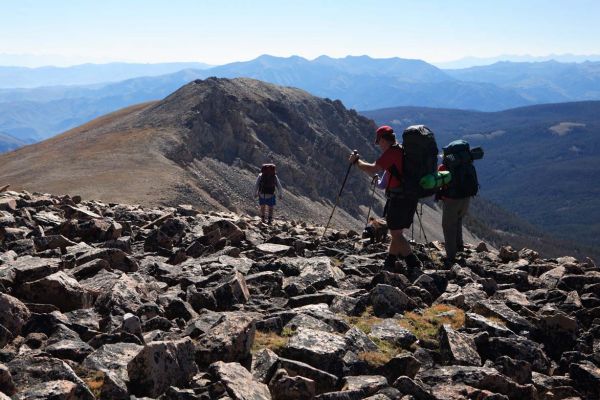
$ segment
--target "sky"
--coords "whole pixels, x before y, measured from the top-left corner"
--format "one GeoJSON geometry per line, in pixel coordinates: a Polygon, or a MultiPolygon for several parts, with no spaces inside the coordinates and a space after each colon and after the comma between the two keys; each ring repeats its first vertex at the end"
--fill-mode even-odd
{"type": "Polygon", "coordinates": [[[543,56],[550,54],[600,54],[600,1],[596,0],[393,0],[295,0],[204,0],[0,0],[0,55],[20,55],[21,59],[39,59],[41,63],[66,64],[119,61],[138,62],[153,62],[197,61],[215,65],[252,59],[262,54],[281,56],[298,55],[312,60],[322,54],[342,58],[347,55],[367,55],[378,58],[394,57],[422,59],[431,62],[449,61],[469,57],[492,57],[504,54],[543,56]]]}

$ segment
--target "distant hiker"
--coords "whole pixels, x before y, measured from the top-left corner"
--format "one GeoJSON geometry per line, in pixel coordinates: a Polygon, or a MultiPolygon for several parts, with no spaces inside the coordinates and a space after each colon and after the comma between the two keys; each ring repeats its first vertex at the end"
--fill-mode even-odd
{"type": "Polygon", "coordinates": [[[436,200],[442,199],[443,203],[443,209],[442,224],[445,243],[446,255],[445,264],[450,265],[455,262],[457,253],[464,251],[464,245],[462,233],[463,219],[467,213],[471,197],[477,194],[479,187],[476,171],[472,161],[483,157],[483,150],[479,147],[470,149],[469,143],[463,140],[456,140],[443,148],[443,163],[438,167],[438,171],[450,171],[451,177],[450,183],[442,187],[436,195],[436,200]]]}
{"type": "Polygon", "coordinates": [[[276,204],[276,197],[275,193],[277,188],[279,198],[282,199],[282,188],[278,177],[276,174],[276,169],[274,164],[263,164],[261,168],[261,173],[258,175],[255,186],[255,196],[257,196],[259,200],[261,218],[262,222],[272,223],[273,215],[273,208],[276,204]],[[266,209],[268,207],[267,220],[265,220],[266,209]]]}
{"type": "Polygon", "coordinates": [[[352,154],[349,158],[349,162],[354,163],[361,170],[371,175],[385,171],[388,176],[385,189],[387,199],[384,211],[384,215],[392,238],[384,264],[384,268],[391,271],[397,271],[396,262],[399,256],[404,259],[409,270],[419,270],[422,266],[421,262],[413,252],[403,233],[403,229],[409,228],[412,224],[419,197],[405,196],[400,192],[403,173],[403,166],[404,152],[402,146],[396,141],[396,137],[392,128],[388,126],[382,126],[377,129],[375,143],[379,145],[382,155],[373,163],[368,163],[361,160],[358,154],[352,154]]]}

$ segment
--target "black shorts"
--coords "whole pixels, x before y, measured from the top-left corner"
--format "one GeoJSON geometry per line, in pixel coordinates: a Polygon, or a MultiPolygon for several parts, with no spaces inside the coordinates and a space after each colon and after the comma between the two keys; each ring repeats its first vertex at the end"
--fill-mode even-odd
{"type": "Polygon", "coordinates": [[[406,229],[410,227],[413,222],[414,215],[417,209],[418,199],[414,199],[398,197],[392,197],[387,200],[384,213],[388,227],[388,229],[393,230],[406,229]]]}

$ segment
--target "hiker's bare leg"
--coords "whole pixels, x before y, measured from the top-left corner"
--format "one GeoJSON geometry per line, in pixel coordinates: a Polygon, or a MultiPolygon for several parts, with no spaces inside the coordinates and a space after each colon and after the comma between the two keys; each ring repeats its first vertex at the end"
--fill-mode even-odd
{"type": "Polygon", "coordinates": [[[272,222],[273,214],[273,206],[269,206],[268,209],[268,223],[271,223],[272,222]]]}
{"type": "Polygon", "coordinates": [[[265,222],[265,215],[266,205],[261,205],[260,208],[260,213],[262,222],[265,222]]]}
{"type": "Polygon", "coordinates": [[[406,239],[403,234],[403,229],[397,230],[390,230],[391,238],[389,249],[389,253],[395,255],[399,255],[405,257],[412,252],[410,245],[406,239]]]}

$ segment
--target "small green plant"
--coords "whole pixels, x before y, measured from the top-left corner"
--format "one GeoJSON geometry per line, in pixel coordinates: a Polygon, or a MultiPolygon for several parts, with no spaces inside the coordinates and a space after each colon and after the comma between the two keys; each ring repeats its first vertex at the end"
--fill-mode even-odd
{"type": "Polygon", "coordinates": [[[343,261],[335,257],[330,257],[330,260],[333,266],[336,267],[341,267],[342,264],[343,266],[343,261]]]}
{"type": "Polygon", "coordinates": [[[293,336],[296,332],[296,330],[292,328],[288,327],[284,327],[281,333],[281,336],[284,337],[289,337],[293,336]]]}
{"type": "Polygon", "coordinates": [[[410,312],[404,313],[404,319],[400,321],[400,325],[414,334],[419,340],[432,340],[437,341],[437,336],[440,326],[448,323],[454,330],[464,326],[465,318],[464,311],[455,307],[443,304],[438,304],[423,310],[421,314],[410,312]]]}
{"type": "Polygon", "coordinates": [[[96,398],[100,398],[102,390],[104,384],[105,374],[101,371],[94,371],[87,374],[87,376],[83,379],[89,388],[92,393],[96,398]]]}
{"type": "Polygon", "coordinates": [[[374,316],[373,313],[373,309],[370,305],[360,316],[350,316],[345,318],[349,324],[359,329],[369,336],[372,330],[372,326],[382,321],[382,319],[374,316]]]}
{"type": "Polygon", "coordinates": [[[287,343],[289,339],[283,336],[284,331],[281,336],[274,332],[268,332],[256,331],[254,340],[253,345],[251,351],[253,354],[265,348],[269,349],[276,353],[278,353],[287,343]]]}
{"type": "Polygon", "coordinates": [[[487,316],[486,318],[491,321],[501,326],[506,326],[506,322],[500,318],[495,316],[487,316]]]}

